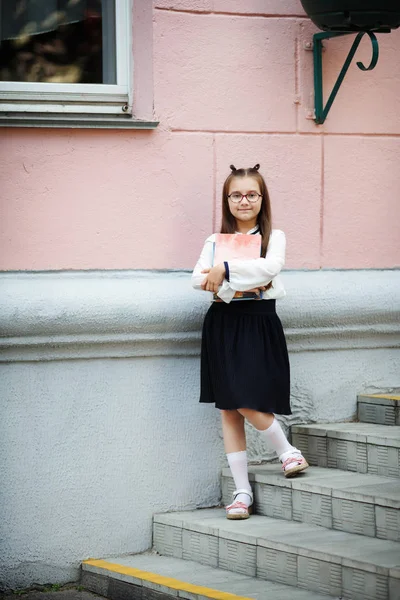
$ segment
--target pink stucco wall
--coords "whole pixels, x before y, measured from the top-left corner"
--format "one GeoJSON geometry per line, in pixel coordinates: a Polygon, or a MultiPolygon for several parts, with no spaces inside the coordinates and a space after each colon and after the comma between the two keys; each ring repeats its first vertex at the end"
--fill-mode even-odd
{"type": "MultiPolygon", "coordinates": [[[[219,226],[220,188],[231,164],[250,166],[259,162],[271,192],[275,227],[285,229],[288,239],[288,268],[382,268],[400,266],[399,222],[400,218],[400,30],[379,36],[380,58],[375,71],[363,73],[353,63],[325,124],[319,127],[308,117],[313,106],[312,53],[303,48],[316,30],[305,16],[298,0],[156,0],[153,10],[154,108],[161,125],[154,131],[131,131],[33,129],[1,129],[0,270],[114,269],[147,268],[192,268],[205,237],[219,226]]],[[[326,89],[333,85],[353,38],[348,37],[327,41],[323,58],[326,89]]],[[[369,64],[372,49],[365,38],[355,59],[369,64]]]]}

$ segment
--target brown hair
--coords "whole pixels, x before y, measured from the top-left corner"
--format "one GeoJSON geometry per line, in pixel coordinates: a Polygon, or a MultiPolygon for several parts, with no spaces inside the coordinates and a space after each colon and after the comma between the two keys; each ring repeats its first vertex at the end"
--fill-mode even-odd
{"type": "Polygon", "coordinates": [[[262,245],[261,256],[265,257],[272,228],[272,220],[270,199],[265,181],[262,175],[258,172],[260,165],[256,164],[253,168],[244,168],[236,169],[233,165],[229,165],[232,171],[226,179],[223,185],[222,196],[222,216],[221,233],[235,233],[236,229],[236,220],[230,211],[228,198],[229,186],[234,177],[252,177],[258,182],[262,198],[261,209],[257,217],[257,223],[259,227],[262,238],[262,245]]]}

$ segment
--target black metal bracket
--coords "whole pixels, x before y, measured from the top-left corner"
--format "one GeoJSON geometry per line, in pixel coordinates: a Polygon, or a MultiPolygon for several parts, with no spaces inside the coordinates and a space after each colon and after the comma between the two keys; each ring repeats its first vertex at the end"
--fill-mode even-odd
{"type": "MultiPolygon", "coordinates": [[[[322,40],[351,34],[351,32],[325,32],[314,34],[313,41],[314,75],[315,103],[315,117],[314,119],[317,124],[322,124],[325,120],[346,74],[352,60],[364,35],[368,35],[372,44],[372,57],[370,65],[367,67],[361,62],[356,63],[359,68],[363,71],[368,71],[374,69],[377,63],[379,55],[379,48],[378,41],[374,32],[368,31],[362,31],[357,34],[344,64],[336,82],[329,97],[325,107],[323,105],[323,84],[322,61],[322,40]]],[[[375,31],[378,33],[390,33],[391,29],[382,29],[375,31]]]]}

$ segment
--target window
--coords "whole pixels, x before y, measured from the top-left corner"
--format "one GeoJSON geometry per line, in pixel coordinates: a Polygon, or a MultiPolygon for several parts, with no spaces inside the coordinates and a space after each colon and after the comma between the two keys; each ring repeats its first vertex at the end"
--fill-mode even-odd
{"type": "Polygon", "coordinates": [[[132,37],[132,0],[0,0],[0,112],[2,124],[42,125],[49,126],[49,121],[56,125],[67,126],[110,126],[114,123],[132,121],[132,37]]]}

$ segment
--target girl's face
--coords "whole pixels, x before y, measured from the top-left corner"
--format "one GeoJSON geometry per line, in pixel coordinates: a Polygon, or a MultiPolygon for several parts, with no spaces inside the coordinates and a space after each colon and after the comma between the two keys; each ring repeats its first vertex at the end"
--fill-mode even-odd
{"type": "Polygon", "coordinates": [[[228,191],[228,201],[231,214],[235,217],[236,221],[249,226],[249,229],[253,227],[257,224],[257,217],[261,209],[262,199],[261,192],[258,181],[254,177],[249,176],[245,177],[235,177],[231,180],[228,191]],[[249,194],[252,199],[252,195],[259,194],[255,202],[250,202],[245,194],[249,194]],[[243,196],[239,202],[233,202],[235,194],[240,194],[243,196]]]}

